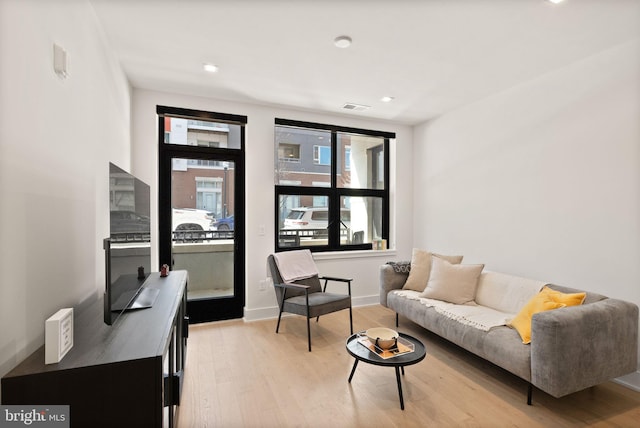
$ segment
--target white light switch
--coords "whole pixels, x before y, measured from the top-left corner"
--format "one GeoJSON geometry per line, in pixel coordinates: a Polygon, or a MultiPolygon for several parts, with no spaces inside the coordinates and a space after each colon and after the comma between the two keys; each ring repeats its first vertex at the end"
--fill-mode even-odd
{"type": "Polygon", "coordinates": [[[54,51],[54,70],[58,76],[62,78],[66,78],[68,74],[67,65],[67,54],[65,50],[61,47],[56,44],[55,43],[53,47],[54,51]]]}

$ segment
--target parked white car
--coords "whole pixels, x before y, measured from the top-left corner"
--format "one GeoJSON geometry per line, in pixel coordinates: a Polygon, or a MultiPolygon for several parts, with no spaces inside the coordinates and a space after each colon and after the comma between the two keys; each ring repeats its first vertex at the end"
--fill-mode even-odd
{"type": "MultiPolygon", "coordinates": [[[[284,229],[324,229],[328,227],[328,211],[327,207],[300,207],[291,209],[284,222],[284,229]]],[[[346,209],[341,209],[341,219],[344,226],[342,227],[350,228],[350,210],[346,209]]]]}
{"type": "Polygon", "coordinates": [[[214,222],[213,214],[204,210],[188,208],[173,208],[172,213],[172,231],[205,231],[212,230],[212,226],[214,222]]]}

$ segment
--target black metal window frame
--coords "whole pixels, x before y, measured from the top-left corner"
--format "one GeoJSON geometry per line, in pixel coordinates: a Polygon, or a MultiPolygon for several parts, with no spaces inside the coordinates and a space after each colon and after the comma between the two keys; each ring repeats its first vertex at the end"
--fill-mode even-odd
{"type": "MultiPolygon", "coordinates": [[[[329,131],[331,135],[331,186],[325,187],[286,185],[275,184],[275,197],[274,201],[275,217],[275,252],[299,249],[308,249],[314,252],[368,250],[372,250],[372,243],[362,243],[340,244],[340,197],[376,197],[382,199],[382,238],[389,242],[390,182],[390,163],[389,156],[390,140],[397,138],[395,133],[327,124],[276,118],[275,127],[281,126],[315,130],[329,131]],[[337,186],[338,168],[338,133],[344,133],[383,138],[384,156],[384,189],[379,189],[342,188],[337,186]],[[280,246],[280,198],[285,195],[290,196],[324,196],[328,198],[329,221],[327,245],[299,246],[288,245],[280,246]]],[[[278,156],[276,147],[276,161],[278,156]]]]}

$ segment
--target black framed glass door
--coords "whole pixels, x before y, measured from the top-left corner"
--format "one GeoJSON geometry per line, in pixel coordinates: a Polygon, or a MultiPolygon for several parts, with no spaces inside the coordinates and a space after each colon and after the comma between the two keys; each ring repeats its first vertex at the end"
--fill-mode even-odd
{"type": "Polygon", "coordinates": [[[159,158],[159,250],[160,264],[169,264],[172,270],[188,270],[189,282],[187,294],[187,310],[192,323],[243,317],[244,299],[244,129],[245,117],[165,107],[158,106],[160,143],[159,158]]]}

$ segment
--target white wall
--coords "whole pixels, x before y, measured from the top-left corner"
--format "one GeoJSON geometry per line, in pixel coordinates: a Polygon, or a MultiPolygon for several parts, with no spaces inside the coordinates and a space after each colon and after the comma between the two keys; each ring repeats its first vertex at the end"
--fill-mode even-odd
{"type": "MultiPolygon", "coordinates": [[[[134,89],[132,107],[133,139],[133,170],[142,179],[152,185],[152,213],[157,203],[157,128],[156,104],[248,116],[246,135],[246,295],[245,318],[249,320],[277,316],[275,296],[271,289],[259,291],[259,281],[266,278],[266,258],[274,249],[274,121],[275,117],[387,131],[396,133],[396,143],[392,145],[391,161],[392,165],[392,205],[404,208],[392,212],[391,220],[395,227],[392,231],[391,245],[398,252],[365,252],[354,258],[344,259],[342,253],[333,258],[324,254],[316,257],[319,269],[325,274],[349,276],[354,278],[353,289],[354,305],[378,303],[378,266],[391,259],[401,258],[408,259],[411,253],[412,235],[410,227],[412,218],[411,205],[412,189],[411,155],[412,145],[412,131],[410,127],[352,117],[328,115],[202,98],[134,89]],[[264,225],[266,232],[264,236],[259,235],[259,227],[264,225]]],[[[152,230],[156,231],[157,217],[152,219],[152,230]]],[[[157,237],[152,235],[152,240],[157,241],[157,237]]]]}
{"type": "Polygon", "coordinates": [[[53,2],[29,0],[0,0],[0,216],[0,258],[3,270],[0,285],[0,376],[4,374],[44,343],[44,321],[60,308],[75,306],[96,298],[104,289],[104,276],[102,238],[108,236],[108,162],[112,161],[127,169],[130,161],[130,93],[128,84],[117,62],[112,59],[91,7],[85,1],[53,2]],[[68,53],[69,77],[63,81],[53,71],[53,43],[63,47],[68,53]]]}
{"type": "Polygon", "coordinates": [[[506,272],[600,293],[640,304],[640,41],[636,40],[603,52],[468,106],[416,127],[414,136],[415,150],[415,245],[445,253],[463,254],[467,263],[485,263],[487,269],[506,272]]]}

